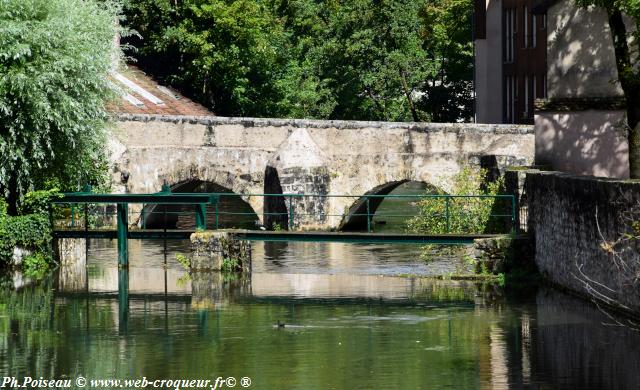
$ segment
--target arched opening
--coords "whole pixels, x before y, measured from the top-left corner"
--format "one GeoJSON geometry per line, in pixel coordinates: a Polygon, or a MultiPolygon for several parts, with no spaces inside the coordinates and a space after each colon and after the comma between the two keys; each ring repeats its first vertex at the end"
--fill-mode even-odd
{"type": "MultiPolygon", "coordinates": [[[[265,196],[264,201],[264,212],[263,217],[264,225],[268,230],[288,229],[289,223],[288,212],[284,196],[265,196]]],[[[283,193],[283,191],[277,169],[268,165],[265,170],[264,189],[264,194],[272,194],[277,195],[283,193]]]]}
{"type": "Polygon", "coordinates": [[[369,226],[376,232],[388,232],[401,233],[406,231],[406,222],[418,213],[419,196],[431,193],[439,193],[435,186],[419,181],[402,180],[388,183],[377,187],[366,193],[366,195],[390,195],[386,198],[378,197],[368,198],[368,219],[367,215],[367,198],[363,196],[354,203],[343,218],[338,230],[343,231],[367,231],[369,226]]]}
{"type": "MultiPolygon", "coordinates": [[[[218,205],[206,205],[206,229],[228,228],[255,229],[259,219],[252,207],[237,194],[227,188],[211,182],[198,180],[192,180],[179,183],[171,187],[172,193],[211,193],[230,194],[220,196],[218,205]]],[[[195,229],[195,205],[149,205],[144,207],[142,225],[147,228],[156,229],[165,227],[169,229],[195,229]]]]}

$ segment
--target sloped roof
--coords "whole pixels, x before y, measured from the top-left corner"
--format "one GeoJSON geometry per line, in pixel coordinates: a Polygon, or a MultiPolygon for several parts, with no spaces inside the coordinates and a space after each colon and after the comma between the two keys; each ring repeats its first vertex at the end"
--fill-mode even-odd
{"type": "Polygon", "coordinates": [[[109,111],[116,114],[136,114],[184,116],[212,116],[215,114],[203,106],[185,97],[176,91],[170,88],[161,85],[139,69],[129,65],[127,69],[116,71],[111,74],[111,79],[118,87],[122,89],[123,95],[119,101],[113,103],[108,106],[109,111]]]}

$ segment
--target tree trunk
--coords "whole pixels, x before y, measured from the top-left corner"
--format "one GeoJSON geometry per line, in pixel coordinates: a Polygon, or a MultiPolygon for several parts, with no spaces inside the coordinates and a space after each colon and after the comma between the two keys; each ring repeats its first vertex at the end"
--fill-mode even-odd
{"type": "Polygon", "coordinates": [[[8,185],[8,196],[7,200],[8,206],[8,211],[7,209],[8,214],[13,216],[17,215],[17,208],[19,196],[18,189],[18,178],[15,172],[11,174],[8,185]]]}
{"type": "Polygon", "coordinates": [[[629,167],[630,178],[635,179],[640,179],[640,89],[635,81],[636,75],[631,62],[630,53],[627,41],[627,33],[623,18],[622,12],[618,9],[608,8],[608,23],[611,30],[618,74],[620,84],[625,96],[628,131],[627,139],[628,143],[629,167]]]}
{"type": "Polygon", "coordinates": [[[412,115],[413,121],[415,122],[419,122],[419,119],[412,100],[411,94],[408,88],[404,71],[400,70],[400,74],[403,87],[406,96],[412,115]]]}
{"type": "Polygon", "coordinates": [[[629,151],[629,164],[630,178],[635,179],[640,178],[640,123],[636,123],[634,127],[628,129],[629,133],[628,135],[629,151]]]}

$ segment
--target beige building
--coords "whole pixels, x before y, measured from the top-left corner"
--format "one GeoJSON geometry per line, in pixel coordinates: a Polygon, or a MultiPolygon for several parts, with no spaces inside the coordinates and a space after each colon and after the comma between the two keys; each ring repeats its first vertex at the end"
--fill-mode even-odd
{"type": "Polygon", "coordinates": [[[625,134],[625,117],[623,93],[619,84],[611,35],[608,24],[606,11],[596,7],[585,8],[577,6],[573,0],[551,1],[543,5],[548,16],[547,57],[548,98],[536,102],[535,124],[536,140],[536,164],[550,165],[554,170],[566,171],[579,174],[620,178],[628,178],[628,147],[625,134]]]}
{"type": "Polygon", "coordinates": [[[475,61],[476,123],[487,123],[533,124],[534,99],[546,97],[546,44],[547,28],[545,15],[534,12],[535,0],[475,0],[474,44],[475,61]]]}
{"type": "MultiPolygon", "coordinates": [[[[476,0],[476,14],[475,37],[476,121],[482,123],[534,123],[536,136],[536,164],[549,166],[553,169],[579,174],[620,178],[628,177],[628,149],[625,132],[625,105],[622,91],[618,81],[611,36],[605,10],[594,7],[586,8],[578,6],[573,0],[476,0]]],[[[633,23],[627,23],[627,28],[633,28],[633,23]]]]}

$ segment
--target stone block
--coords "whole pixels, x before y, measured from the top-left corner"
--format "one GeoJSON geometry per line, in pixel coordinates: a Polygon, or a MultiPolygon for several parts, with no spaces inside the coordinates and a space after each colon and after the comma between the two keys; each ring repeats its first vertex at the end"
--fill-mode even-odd
{"type": "Polygon", "coordinates": [[[238,270],[245,272],[250,271],[251,265],[251,245],[249,241],[240,239],[231,231],[208,231],[193,233],[190,238],[191,242],[191,271],[203,271],[210,270],[219,271],[223,269],[224,260],[237,262],[238,270]]]}

